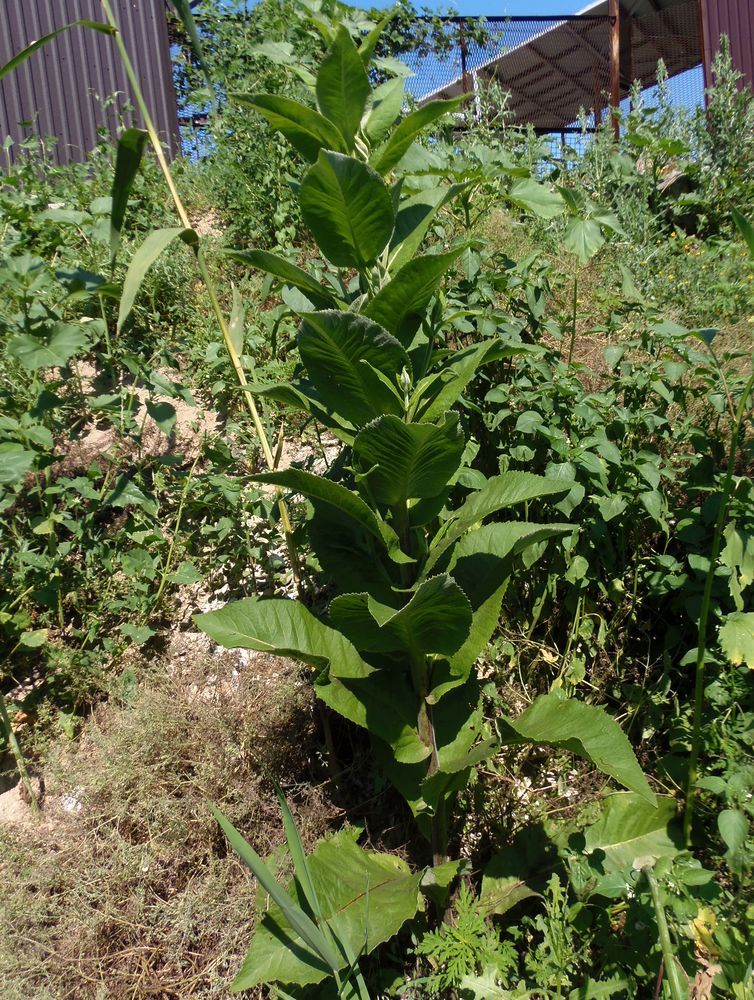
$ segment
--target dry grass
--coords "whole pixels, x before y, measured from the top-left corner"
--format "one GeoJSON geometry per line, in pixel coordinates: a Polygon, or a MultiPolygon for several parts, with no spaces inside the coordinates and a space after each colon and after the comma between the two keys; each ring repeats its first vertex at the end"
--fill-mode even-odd
{"type": "Polygon", "coordinates": [[[239,662],[228,656],[209,660],[181,676],[142,683],[130,706],[104,705],[91,718],[75,751],[51,761],[47,775],[48,799],[45,821],[37,830],[0,828],[0,872],[4,885],[0,917],[0,975],[5,1000],[42,1000],[146,998],[217,998],[230,996],[228,986],[247,948],[253,924],[255,884],[226,847],[206,804],[214,800],[263,856],[283,841],[277,804],[263,772],[272,772],[285,783],[305,841],[310,845],[341,815],[324,794],[313,725],[311,694],[293,666],[267,657],[239,671],[239,662]]]}

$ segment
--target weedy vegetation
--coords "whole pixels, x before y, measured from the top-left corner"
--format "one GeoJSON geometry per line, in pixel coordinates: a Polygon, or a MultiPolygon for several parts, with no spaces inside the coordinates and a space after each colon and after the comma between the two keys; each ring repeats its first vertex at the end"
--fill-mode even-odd
{"type": "MultiPolygon", "coordinates": [[[[754,996],[753,835],[754,508],[751,441],[754,381],[754,176],[739,142],[754,117],[754,94],[740,87],[723,39],[707,113],[678,113],[662,84],[651,108],[637,87],[617,144],[609,128],[577,155],[507,126],[502,93],[409,106],[400,54],[431,43],[408,5],[378,16],[332,2],[260,3],[251,15],[207,1],[197,23],[188,2],[172,0],[183,99],[209,109],[212,126],[195,158],[168,164],[107,0],[100,21],[67,26],[111,34],[129,75],[143,128],[124,127],[80,165],[52,167],[44,138],[11,148],[0,193],[2,546],[0,710],[12,788],[0,820],[4,881],[0,962],[10,997],[274,996],[284,998],[546,998],[754,996]]],[[[44,39],[0,70],[11,73],[44,39]]]]}

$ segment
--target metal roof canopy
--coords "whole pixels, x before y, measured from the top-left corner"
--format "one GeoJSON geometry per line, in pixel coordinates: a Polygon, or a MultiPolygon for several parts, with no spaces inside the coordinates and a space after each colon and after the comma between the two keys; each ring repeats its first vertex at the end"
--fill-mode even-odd
{"type": "MultiPolygon", "coordinates": [[[[531,123],[539,133],[565,130],[577,121],[581,109],[593,108],[599,114],[611,102],[604,95],[610,93],[612,19],[609,14],[609,0],[601,0],[576,14],[529,17],[491,17],[486,19],[491,31],[505,37],[505,25],[523,21],[543,23],[543,30],[454,78],[445,85],[421,97],[420,102],[459,95],[471,89],[469,78],[475,76],[483,82],[496,81],[511,92],[510,106],[515,124],[531,123]]],[[[671,77],[700,65],[702,59],[697,0],[625,0],[620,5],[620,98],[627,96],[633,79],[639,78],[645,88],[656,84],[658,60],[662,59],[671,77]]],[[[461,27],[472,18],[452,18],[461,27]]]]}

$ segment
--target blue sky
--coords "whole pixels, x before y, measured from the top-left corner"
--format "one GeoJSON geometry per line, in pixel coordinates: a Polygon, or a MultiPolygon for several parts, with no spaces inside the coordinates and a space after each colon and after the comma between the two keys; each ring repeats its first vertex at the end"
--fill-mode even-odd
{"type": "MultiPolygon", "coordinates": [[[[504,0],[500,2],[492,3],[488,0],[457,0],[451,5],[462,15],[508,16],[574,13],[586,6],[588,0],[535,0],[504,0]]],[[[426,2],[428,7],[446,10],[449,4],[426,2]]],[[[375,0],[374,6],[385,7],[391,6],[391,0],[375,0]]],[[[360,3],[350,0],[356,6],[369,7],[369,3],[360,3]]]]}

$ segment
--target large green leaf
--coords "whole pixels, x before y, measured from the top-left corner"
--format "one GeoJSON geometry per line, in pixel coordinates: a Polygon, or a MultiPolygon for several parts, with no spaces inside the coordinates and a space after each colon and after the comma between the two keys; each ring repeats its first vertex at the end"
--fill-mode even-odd
{"type": "Polygon", "coordinates": [[[2,442],[0,446],[0,486],[4,486],[21,481],[24,477],[34,466],[36,458],[36,453],[25,449],[21,444],[14,442],[2,442]]]}
{"type": "Polygon", "coordinates": [[[533,179],[528,178],[516,181],[512,186],[509,193],[509,197],[512,202],[539,217],[547,219],[553,218],[563,213],[565,209],[565,203],[560,193],[533,179]]]}
{"type": "Polygon", "coordinates": [[[319,675],[315,682],[315,690],[318,697],[332,709],[356,725],[365,729],[389,747],[392,759],[408,765],[414,765],[427,759],[432,754],[432,748],[420,739],[417,728],[419,705],[417,695],[394,670],[380,668],[365,678],[337,677],[332,666],[329,671],[319,675]]]}
{"type": "Polygon", "coordinates": [[[466,641],[447,661],[438,663],[433,673],[431,690],[427,700],[434,704],[452,689],[465,682],[477,658],[486,647],[498,626],[500,607],[514,567],[514,558],[527,547],[547,540],[572,530],[570,525],[544,525],[521,522],[491,524],[470,532],[456,542],[452,552],[451,573],[469,600],[472,608],[472,622],[466,641]]]}
{"type": "Polygon", "coordinates": [[[396,561],[404,562],[408,560],[401,555],[397,536],[391,527],[379,518],[365,502],[355,492],[340,484],[326,478],[302,470],[292,468],[285,470],[258,474],[251,477],[253,481],[270,483],[290,489],[310,498],[333,506],[363,527],[373,537],[386,547],[389,553],[396,561]]]}
{"type": "Polygon", "coordinates": [[[322,149],[345,151],[346,147],[343,138],[331,122],[309,107],[289,98],[278,95],[261,93],[257,94],[247,94],[231,93],[230,98],[237,103],[251,108],[261,114],[273,128],[279,131],[302,157],[310,163],[314,163],[322,149]]]}
{"type": "Polygon", "coordinates": [[[408,262],[397,273],[373,298],[365,310],[365,314],[377,322],[397,338],[407,348],[424,315],[426,308],[445,274],[466,248],[461,246],[446,253],[422,256],[408,262]]]}
{"type": "MultiPolygon", "coordinates": [[[[451,545],[471,528],[495,512],[524,502],[568,492],[573,485],[571,481],[555,480],[520,471],[511,471],[490,478],[480,490],[472,492],[458,509],[452,512],[445,524],[433,539],[424,572],[429,572],[451,545]]],[[[511,531],[526,530],[526,525],[509,525],[511,531]]],[[[532,529],[539,530],[541,525],[532,525],[532,529]]],[[[512,543],[518,539],[511,534],[512,543]]],[[[558,526],[558,532],[562,531],[562,526],[558,526]]]]}
{"type": "Polygon", "coordinates": [[[599,769],[655,807],[656,800],[637,761],[628,739],[614,720],[601,708],[553,694],[540,695],[531,706],[516,719],[502,718],[499,723],[500,739],[508,745],[527,744],[541,744],[569,751],[591,762],[599,769]]]}
{"type": "MultiPolygon", "coordinates": [[[[277,906],[280,913],[285,915],[286,922],[297,939],[303,941],[310,950],[309,962],[323,978],[334,970],[339,970],[342,957],[334,948],[322,931],[310,918],[303,907],[289,895],[277,881],[268,867],[262,859],[221,812],[211,805],[212,812],[231,845],[254,875],[277,906]]],[[[238,988],[236,981],[233,988],[238,988]]]]}
{"type": "Polygon", "coordinates": [[[592,219],[572,218],[567,225],[563,237],[563,245],[574,253],[582,264],[586,264],[597,251],[604,245],[605,241],[599,224],[592,219]]]}
{"type": "Polygon", "coordinates": [[[730,663],[737,666],[743,663],[748,667],[754,669],[754,612],[733,612],[727,616],[719,630],[718,637],[721,649],[730,663]]]}
{"type": "Polygon", "coordinates": [[[303,219],[312,232],[321,250],[330,262],[338,266],[362,269],[373,262],[387,244],[393,231],[394,221],[392,202],[388,189],[378,174],[364,163],[336,152],[321,150],[317,161],[308,171],[301,185],[299,197],[303,219]]]}
{"type": "Polygon", "coordinates": [[[426,128],[447,114],[458,109],[468,95],[442,101],[430,101],[407,116],[398,126],[384,145],[374,153],[370,162],[379,173],[384,175],[395,167],[416,137],[426,128]]]}
{"type": "MultiPolygon", "coordinates": [[[[441,184],[420,192],[401,201],[396,215],[395,228],[390,244],[389,272],[394,274],[410,261],[418,249],[439,209],[452,200],[466,186],[462,184],[445,185],[441,184]]],[[[391,81],[398,84],[402,81],[391,81]]]]}
{"type": "Polygon", "coordinates": [[[145,130],[137,128],[127,128],[118,139],[115,170],[111,194],[112,202],[110,235],[111,263],[115,261],[118,249],[129,196],[135,177],[138,171],[149,134],[145,130]]]}
{"type": "Polygon", "coordinates": [[[341,595],[331,603],[329,614],[333,624],[363,652],[387,652],[406,649],[416,656],[435,653],[450,655],[460,648],[468,635],[472,617],[469,601],[454,580],[448,574],[432,578],[421,585],[406,604],[399,610],[378,603],[366,593],[341,595]]]}
{"type": "Polygon", "coordinates": [[[347,28],[341,24],[332,44],[321,63],[316,79],[316,95],[320,112],[335,125],[343,136],[349,151],[353,149],[355,133],[359,127],[371,90],[365,67],[347,28]]]}
{"type": "Polygon", "coordinates": [[[367,137],[372,144],[379,143],[384,137],[401,113],[404,98],[405,82],[402,78],[394,78],[383,83],[374,90],[373,95],[372,109],[365,124],[364,130],[367,137]]]}
{"type": "Polygon", "coordinates": [[[681,848],[679,837],[672,825],[676,815],[677,803],[673,798],[660,796],[654,806],[644,796],[629,792],[617,792],[604,799],[600,819],[584,831],[585,843],[584,851],[596,867],[604,873],[623,873],[652,864],[660,858],[675,856],[681,848]]]}
{"type": "Polygon", "coordinates": [[[394,415],[382,416],[368,425],[356,437],[353,447],[363,473],[368,474],[367,481],[370,493],[378,502],[393,506],[404,504],[409,499],[435,497],[441,492],[460,465],[465,444],[457,413],[447,413],[441,425],[423,424],[407,424],[394,415]]]}
{"type": "Polygon", "coordinates": [[[356,426],[362,426],[383,413],[403,414],[402,400],[396,389],[390,387],[404,367],[410,371],[410,362],[401,344],[376,323],[354,313],[331,310],[303,314],[298,337],[299,352],[310,380],[317,390],[318,398],[356,426]],[[388,385],[376,376],[375,369],[387,377],[388,385]]]}
{"type": "Polygon", "coordinates": [[[35,371],[46,368],[65,366],[69,360],[89,347],[89,341],[80,327],[56,321],[52,326],[46,340],[29,334],[17,334],[10,339],[7,346],[7,354],[19,361],[28,371],[35,371]]]}
{"type": "Polygon", "coordinates": [[[751,255],[754,259],[754,225],[733,206],[731,212],[735,223],[745,241],[751,255]]]}
{"type": "Polygon", "coordinates": [[[240,263],[247,264],[260,269],[299,289],[316,305],[321,304],[331,306],[335,304],[335,298],[330,290],[322,285],[318,281],[297,265],[267,250],[224,250],[222,254],[240,263]]]}
{"type": "Polygon", "coordinates": [[[198,239],[193,229],[173,228],[159,229],[150,233],[132,257],[124,280],[117,321],[117,331],[120,332],[130,313],[139,290],[149,268],[172,242],[179,238],[188,245],[195,245],[198,239]]]}
{"type": "MultiPolygon", "coordinates": [[[[423,904],[419,887],[423,872],[412,874],[404,861],[396,856],[365,851],[355,844],[350,832],[344,831],[330,839],[320,842],[308,859],[313,886],[321,903],[324,920],[344,947],[342,951],[354,954],[369,953],[380,944],[397,934],[404,923],[413,917],[423,904]]],[[[277,982],[302,985],[320,982],[325,976],[315,954],[288,920],[279,906],[273,901],[259,923],[249,953],[233,985],[235,992],[266,982],[277,982]]],[[[301,908],[305,904],[303,890],[295,881],[288,892],[301,908]]],[[[345,968],[348,963],[344,953],[338,968],[345,968]]]]}
{"type": "Polygon", "coordinates": [[[467,348],[453,352],[416,390],[411,402],[415,418],[424,421],[431,421],[454,405],[481,365],[507,357],[531,353],[532,349],[530,345],[505,345],[495,339],[474,344],[467,348]]]}
{"type": "Polygon", "coordinates": [[[9,73],[13,71],[36,51],[64,32],[75,27],[82,27],[107,34],[116,34],[116,29],[105,23],[86,20],[78,20],[67,24],[31,42],[27,47],[16,54],[4,65],[0,69],[0,80],[9,73]]]}
{"type": "Polygon", "coordinates": [[[346,677],[365,677],[374,669],[364,662],[352,644],[340,633],[321,622],[300,602],[283,599],[262,600],[251,597],[230,603],[221,609],[193,616],[197,626],[220,645],[229,648],[251,649],[295,658],[311,665],[319,666],[334,662],[340,675],[346,677]]]}

